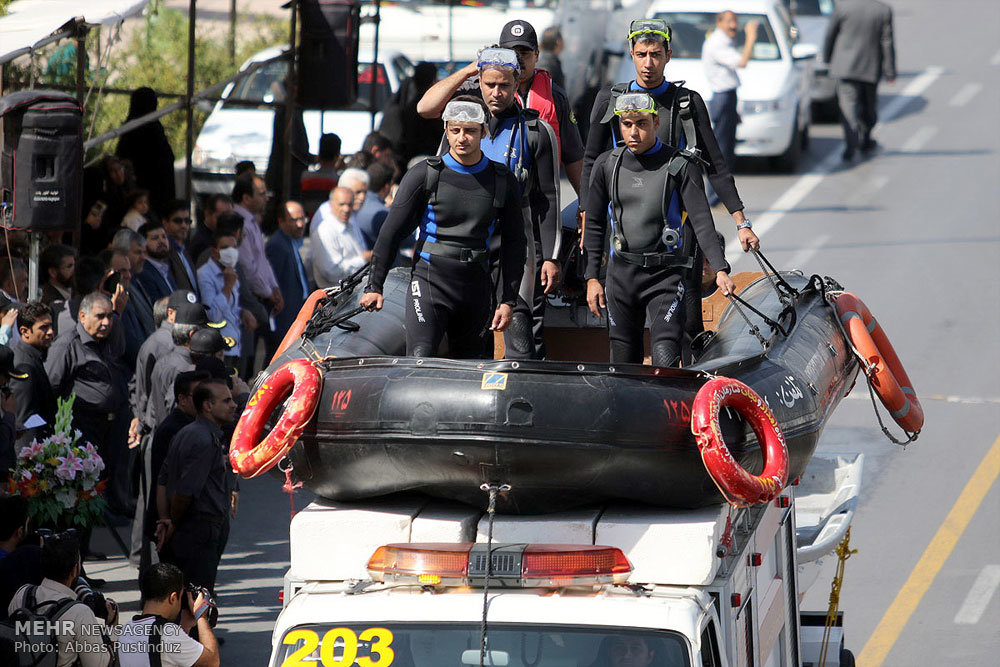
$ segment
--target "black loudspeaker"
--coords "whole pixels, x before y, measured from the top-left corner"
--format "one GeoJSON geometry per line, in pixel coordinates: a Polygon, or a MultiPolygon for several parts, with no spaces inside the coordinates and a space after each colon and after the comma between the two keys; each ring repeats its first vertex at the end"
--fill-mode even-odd
{"type": "Polygon", "coordinates": [[[0,116],[3,122],[3,145],[0,172],[3,208],[0,214],[0,226],[37,231],[76,229],[81,219],[83,158],[82,135],[82,110],[75,97],[62,92],[46,90],[26,90],[0,97],[0,116]]]}
{"type": "Polygon", "coordinates": [[[299,78],[297,90],[297,99],[300,107],[310,109],[331,109],[348,107],[355,103],[358,91],[357,80],[360,15],[360,2],[349,0],[299,0],[300,31],[299,60],[299,78]]]}

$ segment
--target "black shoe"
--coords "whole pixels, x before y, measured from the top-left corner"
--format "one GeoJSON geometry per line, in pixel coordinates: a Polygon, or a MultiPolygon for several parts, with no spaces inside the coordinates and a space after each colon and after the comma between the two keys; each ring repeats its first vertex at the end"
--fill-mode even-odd
{"type": "Polygon", "coordinates": [[[870,156],[878,150],[879,145],[876,141],[872,140],[868,140],[863,143],[861,147],[861,153],[866,156],[870,156]]]}
{"type": "Polygon", "coordinates": [[[842,162],[849,163],[853,161],[855,154],[854,148],[846,148],[842,154],[842,162]]]}
{"type": "Polygon", "coordinates": [[[107,555],[101,552],[89,551],[83,555],[83,561],[104,561],[108,559],[107,555]]]}

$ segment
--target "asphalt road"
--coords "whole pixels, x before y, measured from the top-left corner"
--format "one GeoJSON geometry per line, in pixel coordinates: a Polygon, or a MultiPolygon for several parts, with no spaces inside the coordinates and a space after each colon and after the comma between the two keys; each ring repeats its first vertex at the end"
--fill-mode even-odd
{"type": "MultiPolygon", "coordinates": [[[[1000,489],[995,481],[1000,465],[1000,343],[1000,289],[993,274],[1000,263],[1000,228],[994,216],[1000,208],[1000,134],[996,126],[1000,104],[1000,43],[995,37],[1000,18],[995,5],[967,0],[942,5],[928,0],[896,2],[896,33],[900,76],[894,85],[881,87],[882,122],[876,135],[884,149],[871,160],[842,166],[839,127],[814,125],[809,156],[796,175],[773,175],[757,162],[739,164],[737,183],[762,239],[764,250],[776,266],[832,276],[865,300],[893,342],[922,400],[927,423],[917,442],[902,450],[882,437],[863,386],[843,401],[819,445],[822,450],[866,453],[864,492],[850,542],[859,552],[849,559],[840,604],[845,613],[846,644],[864,665],[995,665],[1000,651],[1000,489]]],[[[221,633],[225,640],[223,665],[265,664],[288,552],[288,500],[276,479],[244,481],[242,506],[220,574],[221,633]]],[[[133,572],[120,560],[90,565],[91,572],[110,579],[110,592],[134,612],[133,572]]],[[[805,599],[805,607],[826,609],[833,562],[805,599]]],[[[732,240],[734,233],[731,222],[717,215],[718,227],[732,240]]],[[[741,256],[734,270],[755,270],[751,259],[741,256]]],[[[299,494],[295,500],[301,507],[309,499],[299,494]]]]}

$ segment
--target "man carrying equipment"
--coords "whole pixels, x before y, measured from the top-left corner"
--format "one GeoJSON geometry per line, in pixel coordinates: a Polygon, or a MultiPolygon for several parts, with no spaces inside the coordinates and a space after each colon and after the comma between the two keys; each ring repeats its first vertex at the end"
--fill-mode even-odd
{"type": "Polygon", "coordinates": [[[629,91],[649,93],[662,109],[659,137],[667,146],[691,149],[701,159],[709,181],[736,223],[740,242],[745,252],[751,247],[759,250],[759,240],[750,227],[732,175],[712,130],[709,113],[701,96],[696,92],[664,80],[664,69],[670,58],[670,27],[661,19],[639,19],[631,23],[628,39],[637,79],[628,83],[619,83],[599,93],[594,104],[584,160],[581,203],[589,202],[588,188],[594,163],[599,155],[621,140],[613,99],[629,91]]]}
{"type": "Polygon", "coordinates": [[[442,115],[449,152],[441,157],[428,158],[406,172],[373,249],[369,282],[359,304],[379,311],[383,305],[382,287],[403,239],[419,227],[419,237],[415,247],[406,319],[407,354],[413,356],[434,356],[445,333],[449,336],[450,356],[457,358],[479,358],[485,353],[484,336],[486,330],[504,331],[510,324],[525,263],[527,244],[518,183],[506,166],[489,160],[479,146],[488,128],[485,104],[473,97],[461,97],[447,104],[442,115]],[[488,267],[490,237],[499,230],[502,280],[499,304],[491,316],[493,289],[488,267]]]}
{"type": "Polygon", "coordinates": [[[517,180],[526,213],[527,263],[511,325],[504,333],[506,358],[527,359],[535,356],[531,311],[537,270],[539,284],[546,294],[553,292],[561,281],[558,258],[561,241],[561,222],[560,218],[558,144],[554,131],[534,110],[523,108],[515,96],[520,67],[518,56],[512,49],[486,48],[480,52],[475,68],[467,67],[432,87],[421,102],[426,101],[431,94],[438,96],[446,91],[445,99],[454,93],[465,80],[478,72],[480,93],[491,114],[486,135],[482,139],[482,151],[490,160],[505,164],[517,180]],[[535,250],[536,242],[540,244],[542,257],[537,259],[535,250]],[[435,90],[444,83],[447,87],[435,90]]]}
{"type": "Polygon", "coordinates": [[[589,309],[600,318],[602,307],[608,310],[611,363],[641,363],[643,356],[643,327],[648,315],[652,363],[658,367],[678,364],[686,316],[684,304],[686,285],[695,265],[696,247],[700,247],[716,271],[716,284],[728,296],[734,289],[705,194],[701,169],[692,152],[667,146],[657,137],[661,122],[653,98],[645,93],[627,93],[617,97],[613,111],[618,119],[625,145],[606,152],[595,161],[588,205],[589,217],[585,235],[587,292],[589,309]],[[612,240],[605,287],[597,280],[604,251],[609,207],[612,240]]]}

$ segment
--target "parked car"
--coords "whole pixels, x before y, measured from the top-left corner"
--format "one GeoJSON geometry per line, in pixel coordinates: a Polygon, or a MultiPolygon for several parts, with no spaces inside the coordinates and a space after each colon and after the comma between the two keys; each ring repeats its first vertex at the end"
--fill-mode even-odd
{"type": "MultiPolygon", "coordinates": [[[[255,54],[240,67],[242,72],[256,62],[271,61],[224,89],[221,100],[215,105],[197,138],[192,158],[194,191],[199,194],[231,191],[234,178],[234,167],[241,160],[253,161],[259,174],[265,174],[272,144],[273,110],[269,103],[273,101],[272,86],[287,75],[287,59],[275,59],[285,51],[284,46],[275,46],[255,54]]],[[[373,91],[376,97],[375,109],[379,109],[399,86],[400,81],[412,75],[414,66],[406,56],[386,49],[380,51],[377,73],[372,71],[370,47],[367,63],[358,64],[358,99],[349,108],[325,111],[306,109],[302,114],[312,154],[317,154],[321,134],[334,131],[341,137],[343,154],[350,154],[359,150],[365,137],[373,128],[370,102],[373,91]]],[[[381,114],[376,114],[374,124],[376,128],[381,114]]]]}
{"type": "MultiPolygon", "coordinates": [[[[781,171],[794,171],[807,144],[811,115],[812,62],[817,54],[814,46],[796,43],[790,15],[780,0],[658,0],[651,5],[648,15],[666,20],[672,27],[672,56],[666,70],[666,77],[699,92],[707,101],[711,96],[700,57],[704,40],[715,27],[715,13],[730,9],[740,16],[736,47],[741,49],[744,41],[744,26],[749,19],[759,21],[758,38],[747,66],[740,70],[739,109],[741,120],[737,130],[736,155],[771,158],[772,166],[781,171]]],[[[634,67],[630,58],[622,58],[617,81],[634,80],[634,67]]]]}
{"type": "Polygon", "coordinates": [[[786,6],[792,14],[794,22],[798,29],[798,43],[814,46],[817,50],[817,56],[814,67],[814,80],[812,90],[812,98],[814,113],[818,111],[825,117],[835,117],[837,112],[836,93],[836,81],[830,78],[828,65],[823,58],[823,46],[830,18],[834,8],[834,0],[783,0],[786,6]]]}

